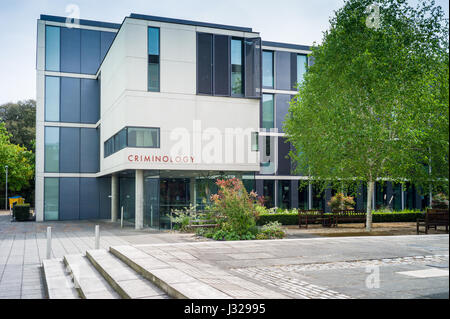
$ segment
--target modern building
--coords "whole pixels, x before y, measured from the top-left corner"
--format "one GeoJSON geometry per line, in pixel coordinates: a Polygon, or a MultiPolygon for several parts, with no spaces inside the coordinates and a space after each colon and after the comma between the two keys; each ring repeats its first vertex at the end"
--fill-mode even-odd
{"type": "MultiPolygon", "coordinates": [[[[293,175],[291,162],[287,157],[291,147],[285,140],[282,125],[297,87],[312,60],[308,56],[311,47],[306,46],[262,41],[260,34],[250,28],[132,14],[118,24],[84,20],[74,21],[61,17],[42,15],[37,22],[36,208],[37,220],[109,219],[116,221],[122,217],[137,227],[170,228],[170,211],[192,205],[203,206],[215,190],[215,180],[220,177],[235,176],[242,178],[246,187],[266,197],[268,206],[287,208],[324,208],[332,190],[318,195],[313,185],[299,190],[298,185],[306,176],[293,175]]],[[[388,183],[384,187],[378,186],[374,205],[390,205],[397,209],[423,207],[425,200],[412,189],[407,191],[388,183]]],[[[365,198],[363,192],[356,200],[359,207],[364,207],[365,198]]]]}

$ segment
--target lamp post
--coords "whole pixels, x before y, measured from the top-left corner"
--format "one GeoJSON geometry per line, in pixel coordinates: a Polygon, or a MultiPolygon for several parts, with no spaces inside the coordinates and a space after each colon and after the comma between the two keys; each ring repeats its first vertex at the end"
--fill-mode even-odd
{"type": "Polygon", "coordinates": [[[6,179],[5,200],[5,210],[9,209],[8,208],[7,203],[8,198],[7,200],[8,188],[8,165],[5,165],[6,175],[6,179]]]}

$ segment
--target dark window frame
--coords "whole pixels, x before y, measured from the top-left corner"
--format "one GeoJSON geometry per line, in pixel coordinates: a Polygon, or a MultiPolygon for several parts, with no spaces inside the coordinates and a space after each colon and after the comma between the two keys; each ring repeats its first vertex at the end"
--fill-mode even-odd
{"type": "Polygon", "coordinates": [[[262,69],[263,69],[261,73],[262,73],[262,88],[265,89],[272,89],[272,91],[275,87],[275,51],[271,50],[262,50],[262,57],[263,57],[265,52],[271,53],[272,57],[272,86],[264,86],[264,62],[263,64],[264,59],[262,59],[262,65],[263,65],[262,69]]]}
{"type": "MultiPolygon", "coordinates": [[[[161,32],[160,27],[147,26],[147,37],[146,41],[147,47],[146,45],[147,55],[147,91],[156,93],[161,92],[161,32]],[[149,33],[150,29],[157,29],[158,31],[158,84],[158,89],[156,90],[150,90],[149,76],[150,68],[150,64],[149,43],[149,33]]],[[[151,64],[155,64],[157,63],[153,63],[151,64]]],[[[151,55],[154,56],[156,55],[151,55]]]]}
{"type": "Polygon", "coordinates": [[[230,39],[230,71],[230,95],[231,97],[242,98],[246,98],[245,93],[245,70],[246,66],[245,51],[245,38],[231,36],[230,39]],[[241,87],[242,93],[239,94],[233,93],[233,85],[232,72],[233,74],[232,65],[232,46],[233,40],[236,40],[241,41],[241,58],[242,62],[241,69],[242,67],[241,74],[241,82],[242,80],[241,87]]]}
{"type": "Polygon", "coordinates": [[[118,131],[104,142],[104,158],[106,158],[126,148],[151,149],[160,149],[161,147],[161,131],[159,127],[130,126],[126,126],[118,131]],[[128,139],[128,129],[150,129],[157,130],[158,134],[157,135],[158,139],[157,140],[157,146],[155,147],[141,146],[129,146],[128,139]],[[125,147],[116,150],[115,147],[115,140],[122,131],[125,131],[125,137],[126,143],[125,147]],[[107,153],[106,151],[107,147],[107,143],[111,143],[112,147],[112,149],[111,153],[107,153]]]}

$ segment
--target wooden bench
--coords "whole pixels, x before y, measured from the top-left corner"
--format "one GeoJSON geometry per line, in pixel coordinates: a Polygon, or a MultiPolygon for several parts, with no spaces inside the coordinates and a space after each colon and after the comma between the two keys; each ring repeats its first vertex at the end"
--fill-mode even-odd
{"type": "Polygon", "coordinates": [[[445,226],[447,234],[448,233],[449,223],[449,209],[427,209],[424,219],[417,219],[417,234],[422,233],[428,234],[428,230],[431,228],[437,229],[438,226],[445,226]],[[420,231],[420,227],[425,227],[425,231],[420,231]]]}
{"type": "Polygon", "coordinates": [[[333,222],[333,227],[337,227],[340,221],[342,223],[353,222],[359,222],[364,223],[364,227],[365,225],[366,227],[367,215],[365,211],[349,210],[344,210],[340,211],[336,211],[332,213],[333,222]]]}
{"type": "Polygon", "coordinates": [[[189,223],[189,228],[195,229],[196,228],[215,228],[219,226],[220,225],[213,223],[216,221],[212,220],[196,219],[198,220],[191,220],[189,223]]]}
{"type": "Polygon", "coordinates": [[[326,227],[331,225],[332,219],[331,220],[331,215],[325,215],[324,211],[322,210],[298,210],[299,224],[299,228],[302,228],[302,224],[303,225],[307,228],[308,228],[308,224],[322,224],[322,226],[326,227]]]}

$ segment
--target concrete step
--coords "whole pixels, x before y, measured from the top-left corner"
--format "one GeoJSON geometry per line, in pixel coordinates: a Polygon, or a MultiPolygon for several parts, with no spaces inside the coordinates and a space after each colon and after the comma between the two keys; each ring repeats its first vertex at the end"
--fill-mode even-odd
{"type": "Polygon", "coordinates": [[[66,255],[63,259],[68,271],[71,273],[75,287],[78,291],[81,298],[86,299],[119,299],[120,297],[102,276],[89,261],[85,256],[80,254],[76,255],[66,255]]]}
{"type": "Polygon", "coordinates": [[[53,259],[49,260],[43,260],[42,265],[43,274],[45,285],[47,295],[49,299],[79,299],[78,293],[73,283],[70,274],[66,270],[65,266],[62,259],[53,259]]]}
{"type": "Polygon", "coordinates": [[[162,261],[157,259],[134,247],[130,246],[116,246],[110,248],[110,252],[129,266],[142,276],[150,281],[172,297],[179,299],[230,299],[230,296],[210,286],[181,271],[162,261]]]}
{"type": "Polygon", "coordinates": [[[116,292],[124,299],[169,299],[168,295],[163,291],[152,283],[144,278],[126,264],[109,252],[105,250],[90,250],[86,252],[86,256],[88,259],[96,269],[116,292]]]}

